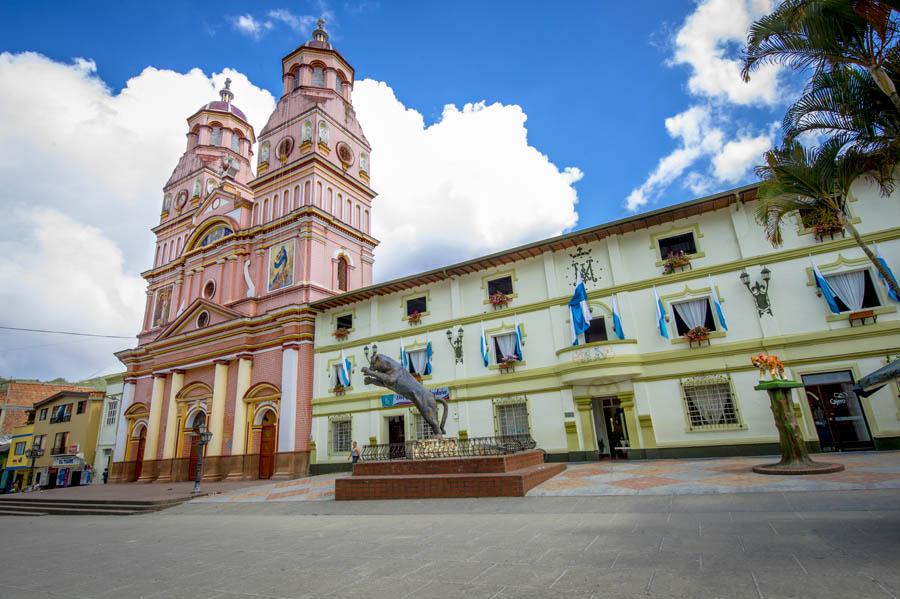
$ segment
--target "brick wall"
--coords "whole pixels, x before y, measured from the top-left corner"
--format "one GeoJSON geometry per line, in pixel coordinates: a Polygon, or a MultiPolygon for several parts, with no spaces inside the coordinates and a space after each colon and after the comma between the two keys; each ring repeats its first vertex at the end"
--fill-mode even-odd
{"type": "Polygon", "coordinates": [[[21,410],[8,410],[3,408],[7,405],[30,407],[34,404],[62,391],[88,392],[97,391],[92,387],[88,387],[72,385],[58,385],[35,382],[13,382],[8,383],[5,390],[0,393],[0,408],[4,415],[0,429],[0,434],[11,434],[13,428],[24,424],[26,420],[26,412],[21,410]]]}

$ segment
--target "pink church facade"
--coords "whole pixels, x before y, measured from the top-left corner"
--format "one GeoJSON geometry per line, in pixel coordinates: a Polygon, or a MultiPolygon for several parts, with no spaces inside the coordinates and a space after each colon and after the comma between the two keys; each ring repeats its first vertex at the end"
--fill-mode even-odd
{"type": "Polygon", "coordinates": [[[219,101],[209,102],[188,118],[187,147],[165,187],[160,223],[152,229],[158,240],[152,268],[142,274],[148,283],[146,307],[137,346],[116,354],[127,368],[112,476],[114,481],[191,480],[200,449],[195,432],[202,426],[213,433],[203,455],[205,479],[290,477],[307,473],[310,461],[311,403],[313,392],[313,339],[315,316],[308,303],[371,284],[375,240],[369,233],[374,192],[369,187],[370,149],[350,101],[354,68],[331,46],[321,23],[312,38],[282,59],[283,93],[259,137],[235,103],[228,81],[219,101]],[[254,157],[252,147],[258,141],[259,153],[254,157]]]}

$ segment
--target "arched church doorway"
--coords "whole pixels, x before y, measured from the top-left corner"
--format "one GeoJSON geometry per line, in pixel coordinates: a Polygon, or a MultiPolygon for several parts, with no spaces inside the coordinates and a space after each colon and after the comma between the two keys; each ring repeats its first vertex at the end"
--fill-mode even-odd
{"type": "Polygon", "coordinates": [[[134,470],[130,482],[136,481],[140,478],[142,471],[147,431],[147,426],[143,423],[138,423],[134,428],[130,444],[131,446],[132,456],[134,456],[134,470]]]}
{"type": "Polygon", "coordinates": [[[271,410],[266,410],[260,422],[261,426],[260,433],[259,466],[259,472],[258,474],[260,479],[267,479],[271,478],[274,472],[275,453],[276,445],[276,420],[275,413],[271,410]]]}
{"type": "Polygon", "coordinates": [[[192,418],[190,426],[192,432],[189,436],[190,440],[189,459],[188,464],[188,479],[191,480],[195,478],[197,463],[199,459],[200,451],[200,430],[206,423],[206,414],[202,411],[198,411],[192,418]]]}

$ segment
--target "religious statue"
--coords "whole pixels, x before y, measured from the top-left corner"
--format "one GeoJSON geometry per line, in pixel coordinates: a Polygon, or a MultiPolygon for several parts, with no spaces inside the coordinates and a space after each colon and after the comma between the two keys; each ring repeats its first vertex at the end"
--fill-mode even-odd
{"type": "Polygon", "coordinates": [[[167,194],[164,196],[163,207],[163,211],[169,211],[171,206],[172,197],[171,194],[167,194]]]}
{"type": "Polygon", "coordinates": [[[312,122],[308,120],[303,123],[302,132],[301,143],[311,142],[312,136],[312,122]]]}
{"type": "Polygon", "coordinates": [[[206,194],[207,196],[211,195],[216,188],[217,187],[217,183],[214,179],[210,178],[211,179],[207,179],[207,187],[206,194]]]}
{"type": "Polygon", "coordinates": [[[365,384],[372,384],[389,389],[412,402],[426,421],[431,427],[437,439],[442,440],[445,433],[445,425],[449,410],[448,402],[442,398],[437,398],[418,381],[399,363],[391,358],[379,353],[373,353],[368,366],[362,368],[365,384]],[[443,403],[444,410],[439,424],[438,420],[438,402],[443,403]]]}
{"type": "Polygon", "coordinates": [[[201,192],[201,180],[198,176],[193,182],[192,197],[199,197],[201,192]]]}
{"type": "Polygon", "coordinates": [[[360,152],[359,161],[359,165],[360,171],[368,173],[369,169],[369,163],[368,154],[365,152],[360,152]]]}
{"type": "Polygon", "coordinates": [[[327,123],[324,121],[319,121],[318,128],[318,142],[327,146],[329,145],[329,133],[327,123]]]}
{"type": "Polygon", "coordinates": [[[259,163],[267,163],[269,159],[270,149],[270,142],[265,142],[260,146],[260,150],[259,163]]]}

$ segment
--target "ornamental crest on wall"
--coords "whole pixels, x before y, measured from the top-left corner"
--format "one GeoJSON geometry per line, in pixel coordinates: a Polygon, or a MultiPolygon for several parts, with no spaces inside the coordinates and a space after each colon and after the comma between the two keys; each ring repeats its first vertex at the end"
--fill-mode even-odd
{"type": "MultiPolygon", "coordinates": [[[[591,254],[591,249],[584,249],[580,247],[576,247],[575,253],[569,255],[572,261],[569,267],[573,286],[577,279],[579,271],[582,278],[586,285],[589,283],[597,283],[601,278],[594,272],[594,260],[591,254]]],[[[601,271],[603,267],[597,267],[597,271],[601,271]]]]}
{"type": "Polygon", "coordinates": [[[606,359],[614,356],[614,352],[610,348],[604,347],[591,347],[574,351],[573,360],[583,363],[606,359]]]}

